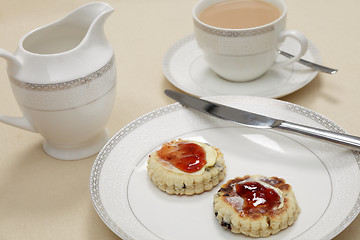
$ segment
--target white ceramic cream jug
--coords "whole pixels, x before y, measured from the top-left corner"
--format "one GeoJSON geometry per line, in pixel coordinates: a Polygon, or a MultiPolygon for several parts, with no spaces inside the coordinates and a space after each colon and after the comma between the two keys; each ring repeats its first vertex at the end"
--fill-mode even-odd
{"type": "Polygon", "coordinates": [[[104,33],[104,22],[113,11],[112,7],[105,3],[97,2],[87,4],[78,8],[60,20],[32,31],[23,37],[20,42],[18,48],[14,54],[0,48],[0,56],[7,60],[7,70],[13,92],[24,117],[11,117],[0,114],[0,121],[20,128],[39,133],[45,138],[43,145],[45,152],[56,158],[67,160],[81,159],[96,154],[103,146],[108,139],[108,135],[105,125],[111,113],[115,99],[116,69],[113,49],[107,40],[104,33]]]}

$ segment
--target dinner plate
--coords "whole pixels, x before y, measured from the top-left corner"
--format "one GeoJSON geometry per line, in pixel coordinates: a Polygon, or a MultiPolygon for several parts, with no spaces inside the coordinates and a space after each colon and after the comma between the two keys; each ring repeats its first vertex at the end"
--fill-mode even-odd
{"type": "MultiPolygon", "coordinates": [[[[215,240],[250,239],[243,235],[234,234],[219,225],[213,213],[213,196],[224,182],[238,176],[258,174],[283,178],[292,186],[301,211],[295,224],[268,239],[329,239],[335,236],[350,224],[359,212],[360,200],[359,196],[360,188],[359,153],[338,146],[312,139],[268,129],[255,129],[241,126],[200,113],[175,103],[153,111],[135,120],[120,130],[111,138],[98,155],[91,170],[90,183],[90,193],[94,207],[102,220],[112,231],[124,240],[181,240],[186,239],[191,240],[200,239],[215,240]],[[177,138],[190,139],[206,142],[221,149],[224,155],[227,171],[225,179],[211,190],[198,195],[190,196],[169,195],[156,187],[147,175],[147,162],[149,154],[160,148],[163,143],[177,138]]],[[[234,107],[315,127],[322,128],[337,132],[345,132],[342,128],[327,118],[309,109],[279,100],[252,96],[217,96],[206,99],[234,107]]]]}
{"type": "MultiPolygon", "coordinates": [[[[222,95],[240,95],[259,96],[273,98],[278,98],[289,94],[303,87],[314,79],[318,72],[304,66],[298,63],[291,64],[283,68],[273,68],[260,77],[252,81],[242,82],[233,82],[225,80],[216,74],[208,67],[193,35],[189,35],[175,43],[168,51],[163,60],[163,71],[168,81],[178,88],[186,92],[200,97],[222,95]]],[[[320,53],[314,44],[309,42],[308,50],[302,58],[320,64],[321,60],[320,53]]],[[[299,46],[295,40],[288,38],[280,47],[281,50],[294,54],[298,52],[299,46]]],[[[279,55],[277,61],[282,61],[287,58],[279,55]]]]}

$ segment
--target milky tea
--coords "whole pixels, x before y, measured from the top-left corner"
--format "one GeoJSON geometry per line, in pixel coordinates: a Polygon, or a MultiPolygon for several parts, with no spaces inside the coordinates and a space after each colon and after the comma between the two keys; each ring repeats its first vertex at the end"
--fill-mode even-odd
{"type": "Polygon", "coordinates": [[[260,26],[265,25],[274,21],[280,17],[281,13],[279,9],[273,5],[269,3],[259,0],[227,0],[229,1],[224,1],[211,5],[201,12],[199,16],[199,20],[206,24],[210,25],[214,27],[229,29],[243,29],[256,27],[260,26]]]}

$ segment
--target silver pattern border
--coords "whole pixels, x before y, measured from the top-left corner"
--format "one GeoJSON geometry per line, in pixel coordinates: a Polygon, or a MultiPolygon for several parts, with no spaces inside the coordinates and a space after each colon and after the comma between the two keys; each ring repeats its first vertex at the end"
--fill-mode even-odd
{"type": "Polygon", "coordinates": [[[199,29],[209,34],[219,36],[232,38],[243,37],[247,37],[259,35],[267,33],[275,30],[274,25],[271,25],[264,27],[256,29],[251,29],[231,30],[223,30],[210,27],[206,26],[202,24],[196,20],[192,20],[194,21],[194,25],[199,29]]]}
{"type": "MultiPolygon", "coordinates": [[[[166,114],[187,108],[178,103],[175,103],[158,109],[144,115],[128,124],[115,134],[108,142],[100,152],[94,162],[90,176],[90,193],[93,205],[99,216],[112,231],[122,238],[129,240],[134,240],[118,227],[109,216],[104,207],[101,200],[99,190],[99,182],[101,171],[106,159],[114,147],[131,132],[147,122],[166,114]]],[[[315,121],[330,130],[335,132],[344,133],[345,131],[332,121],[321,115],[307,108],[295,104],[283,102],[285,103],[285,109],[309,118],[315,121]]],[[[322,239],[327,240],[333,238],[346,228],[356,217],[359,213],[360,209],[360,195],[359,195],[355,204],[350,213],[337,228],[332,231],[322,239]]],[[[359,167],[360,169],[360,152],[352,151],[359,167]]]]}
{"type": "Polygon", "coordinates": [[[128,135],[128,134],[144,124],[163,115],[180,110],[185,108],[187,108],[177,103],[176,103],[155,110],[146,114],[139,118],[133,121],[124,127],[113,136],[99,153],[97,157],[94,162],[91,172],[90,183],[90,193],[94,207],[97,212],[106,225],[119,236],[123,239],[130,240],[136,240],[129,236],[118,227],[109,216],[104,207],[101,201],[99,190],[99,182],[101,170],[104,164],[106,159],[112,150],[117,144],[119,142],[128,135]]]}
{"type": "MultiPolygon", "coordinates": [[[[290,111],[294,112],[307,117],[319,123],[328,129],[335,132],[340,133],[346,133],[343,129],[338,126],[337,124],[323,116],[311,110],[304,107],[302,107],[298,105],[290,103],[286,105],[286,109],[290,111]]],[[[331,239],[333,238],[341,232],[356,218],[360,211],[360,193],[355,204],[351,210],[349,215],[345,218],[341,224],[326,236],[322,239],[325,240],[331,239]]],[[[360,152],[356,151],[352,151],[353,154],[357,162],[357,164],[360,169],[360,152]]]]}
{"type": "Polygon", "coordinates": [[[37,84],[24,82],[13,78],[10,78],[13,83],[17,86],[28,90],[41,91],[55,91],[68,89],[80,86],[88,83],[92,81],[97,79],[102,76],[111,69],[114,64],[115,60],[114,54],[109,61],[102,67],[96,71],[90,74],[83,77],[68,81],[59,83],[45,84],[37,84]]]}

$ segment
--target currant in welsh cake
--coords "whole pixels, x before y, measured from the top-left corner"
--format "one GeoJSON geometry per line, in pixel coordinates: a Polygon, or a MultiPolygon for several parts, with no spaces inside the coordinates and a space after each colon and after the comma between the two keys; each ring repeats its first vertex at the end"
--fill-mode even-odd
{"type": "Polygon", "coordinates": [[[147,166],[148,174],[154,184],[160,189],[169,194],[182,195],[190,195],[199,194],[205,191],[211,190],[215,186],[225,177],[226,168],[223,155],[219,149],[208,144],[196,141],[177,139],[179,140],[173,140],[162,145],[161,149],[156,151],[149,155],[148,164],[147,166]]]}
{"type": "Polygon", "coordinates": [[[291,226],[295,221],[300,213],[300,209],[291,186],[284,181],[286,180],[276,177],[268,177],[257,175],[249,175],[232,179],[223,184],[214,197],[213,206],[215,215],[221,226],[235,233],[241,233],[248,236],[255,237],[267,237],[291,226]]]}

